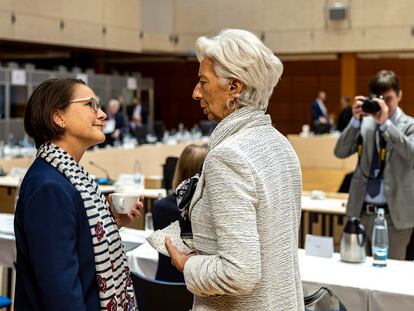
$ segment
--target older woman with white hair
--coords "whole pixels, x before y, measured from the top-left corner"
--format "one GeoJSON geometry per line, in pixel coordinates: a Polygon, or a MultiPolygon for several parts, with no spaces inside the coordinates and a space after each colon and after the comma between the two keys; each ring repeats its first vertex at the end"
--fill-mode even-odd
{"type": "Polygon", "coordinates": [[[187,287],[195,296],[193,310],[304,310],[302,287],[298,265],[298,235],[301,205],[301,175],[299,161],[288,140],[273,127],[270,116],[265,114],[270,96],[283,71],[283,64],[257,37],[248,31],[227,28],[211,38],[201,37],[196,41],[196,54],[200,63],[199,80],[193,92],[193,98],[200,102],[201,107],[210,120],[219,122],[210,138],[209,149],[197,187],[190,205],[189,215],[192,225],[195,253],[185,254],[178,251],[169,238],[166,239],[166,246],[177,269],[183,272],[187,287]]]}

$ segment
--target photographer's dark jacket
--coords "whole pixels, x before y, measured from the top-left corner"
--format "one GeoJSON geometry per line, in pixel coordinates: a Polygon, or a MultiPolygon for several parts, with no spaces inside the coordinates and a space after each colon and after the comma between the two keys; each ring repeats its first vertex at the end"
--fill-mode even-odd
{"type": "MultiPolygon", "coordinates": [[[[388,128],[384,131],[383,135],[387,143],[387,147],[386,165],[384,171],[384,190],[386,195],[392,221],[397,229],[414,228],[414,222],[414,119],[408,116],[401,110],[401,114],[397,119],[395,124],[390,124],[388,128]]],[[[361,172],[361,168],[364,172],[369,172],[370,168],[374,145],[374,139],[376,124],[372,116],[368,116],[363,119],[361,126],[361,134],[363,138],[363,149],[359,167],[357,167],[354,173],[350,189],[347,211],[347,216],[360,217],[361,211],[366,194],[367,180],[361,172]]],[[[339,138],[334,151],[336,156],[340,158],[345,158],[357,152],[357,138],[359,134],[359,128],[354,128],[349,124],[339,138]]]]}

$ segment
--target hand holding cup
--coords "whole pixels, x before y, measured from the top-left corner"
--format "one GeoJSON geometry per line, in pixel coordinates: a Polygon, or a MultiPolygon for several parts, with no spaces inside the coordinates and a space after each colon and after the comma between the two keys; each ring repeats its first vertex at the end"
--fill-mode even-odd
{"type": "Polygon", "coordinates": [[[119,228],[128,225],[132,221],[136,219],[141,216],[144,212],[144,208],[143,204],[144,196],[137,193],[113,193],[108,196],[108,200],[110,204],[112,214],[119,228]]]}

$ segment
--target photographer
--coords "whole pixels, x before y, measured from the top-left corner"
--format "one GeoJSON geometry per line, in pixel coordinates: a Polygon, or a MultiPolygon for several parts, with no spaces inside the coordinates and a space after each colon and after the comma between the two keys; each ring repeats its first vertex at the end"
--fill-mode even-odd
{"type": "Polygon", "coordinates": [[[359,160],[351,183],[347,211],[348,216],[359,217],[367,232],[369,241],[372,235],[373,224],[377,208],[384,208],[389,232],[389,258],[405,260],[406,247],[409,241],[414,223],[414,119],[406,115],[399,106],[402,96],[398,77],[392,71],[382,70],[371,79],[369,86],[370,94],[376,94],[368,98],[364,96],[356,96],[352,109],[353,117],[339,138],[334,151],[336,156],[340,158],[345,158],[357,152],[359,160]]]}

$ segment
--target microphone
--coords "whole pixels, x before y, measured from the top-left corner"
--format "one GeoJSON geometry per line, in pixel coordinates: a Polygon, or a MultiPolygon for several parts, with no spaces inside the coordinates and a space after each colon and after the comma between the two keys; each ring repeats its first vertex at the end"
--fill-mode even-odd
{"type": "Polygon", "coordinates": [[[112,185],[113,183],[112,179],[111,179],[107,170],[94,162],[90,160],[89,163],[91,165],[97,168],[103,172],[105,173],[106,177],[100,178],[96,178],[96,181],[98,185],[112,185]]]}

